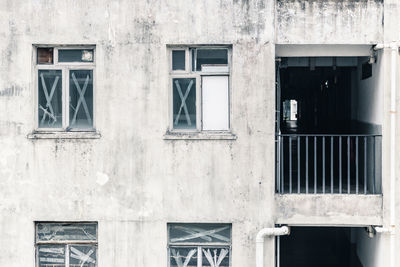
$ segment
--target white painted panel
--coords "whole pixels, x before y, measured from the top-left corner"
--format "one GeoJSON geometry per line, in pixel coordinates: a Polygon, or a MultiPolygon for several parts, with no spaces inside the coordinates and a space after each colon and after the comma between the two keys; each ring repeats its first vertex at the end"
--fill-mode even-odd
{"type": "Polygon", "coordinates": [[[229,130],[229,93],[228,76],[202,76],[202,114],[203,130],[229,130]]]}

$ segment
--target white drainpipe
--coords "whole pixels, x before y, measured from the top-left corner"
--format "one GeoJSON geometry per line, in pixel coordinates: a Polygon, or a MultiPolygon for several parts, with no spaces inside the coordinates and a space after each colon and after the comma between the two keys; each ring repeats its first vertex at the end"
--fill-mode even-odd
{"type": "Polygon", "coordinates": [[[395,154],[396,156],[396,115],[397,111],[396,106],[396,91],[397,83],[396,85],[397,63],[397,59],[399,47],[399,43],[395,42],[390,43],[392,44],[379,44],[374,47],[375,50],[386,48],[391,48],[391,89],[390,118],[390,229],[382,228],[375,228],[378,233],[390,232],[390,266],[395,267],[395,189],[396,169],[395,165],[396,161],[395,154]]]}
{"type": "Polygon", "coordinates": [[[267,236],[274,236],[289,235],[290,233],[290,228],[287,226],[281,226],[283,227],[273,228],[264,228],[260,230],[257,234],[256,239],[256,267],[264,267],[264,238],[267,236]]]}

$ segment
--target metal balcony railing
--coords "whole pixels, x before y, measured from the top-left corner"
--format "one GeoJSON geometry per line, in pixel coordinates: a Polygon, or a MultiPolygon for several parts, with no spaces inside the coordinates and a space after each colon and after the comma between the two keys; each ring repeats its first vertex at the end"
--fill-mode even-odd
{"type": "Polygon", "coordinates": [[[330,134],[281,134],[277,136],[276,191],[281,194],[303,193],[308,194],[381,194],[381,135],[358,135],[350,134],[346,135],[330,134]]]}

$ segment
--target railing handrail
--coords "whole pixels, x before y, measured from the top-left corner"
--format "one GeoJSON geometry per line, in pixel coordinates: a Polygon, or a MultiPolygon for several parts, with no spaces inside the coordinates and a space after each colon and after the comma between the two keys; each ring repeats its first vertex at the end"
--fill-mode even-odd
{"type": "Polygon", "coordinates": [[[277,134],[277,136],[286,136],[290,137],[297,136],[313,136],[311,137],[317,136],[315,137],[321,136],[321,137],[325,136],[340,137],[346,136],[365,137],[372,137],[372,136],[376,137],[380,137],[383,135],[379,134],[299,134],[293,133],[295,134],[277,134]]]}

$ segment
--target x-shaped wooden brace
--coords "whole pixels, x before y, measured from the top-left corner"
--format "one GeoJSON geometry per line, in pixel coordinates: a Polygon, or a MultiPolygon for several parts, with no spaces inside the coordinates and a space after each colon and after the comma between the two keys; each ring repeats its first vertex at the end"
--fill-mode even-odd
{"type": "Polygon", "coordinates": [[[175,260],[176,264],[177,262],[178,267],[187,267],[187,266],[189,263],[194,254],[197,252],[197,249],[191,249],[186,256],[184,262],[182,262],[182,258],[184,258],[183,254],[182,256],[181,256],[178,250],[172,249],[171,250],[172,256],[175,260]]]}
{"type": "Polygon", "coordinates": [[[184,109],[186,119],[188,123],[188,125],[191,125],[191,122],[189,114],[186,103],[186,100],[191,90],[193,84],[193,80],[191,80],[188,86],[184,95],[183,96],[182,90],[178,81],[179,80],[175,80],[175,84],[177,88],[177,90],[181,100],[181,104],[175,120],[174,124],[177,125],[183,108],[183,111],[184,109]]]}
{"type": "Polygon", "coordinates": [[[189,234],[189,235],[177,238],[175,238],[171,239],[171,242],[176,242],[188,240],[198,238],[200,238],[209,242],[211,242],[213,237],[220,240],[227,242],[230,242],[229,238],[219,234],[217,233],[229,228],[229,226],[226,226],[210,230],[205,230],[201,228],[194,227],[174,226],[175,229],[178,229],[185,232],[189,234]]]}
{"type": "Polygon", "coordinates": [[[46,108],[45,108],[40,105],[39,106],[43,111],[44,113],[41,120],[41,124],[43,124],[46,118],[46,115],[53,119],[53,125],[57,120],[57,119],[54,113],[54,111],[51,102],[54,95],[54,93],[60,77],[58,76],[56,76],[49,94],[48,91],[44,78],[43,73],[40,74],[40,75],[43,91],[45,95],[46,101],[46,108]],[[50,110],[48,111],[47,112],[47,107],[50,110]]]}
{"type": "Polygon", "coordinates": [[[72,77],[77,90],[79,94],[79,98],[75,110],[71,124],[72,125],[74,125],[76,121],[77,114],[81,105],[81,103],[83,107],[86,115],[86,117],[90,125],[92,124],[90,113],[85,99],[84,96],[88,85],[89,79],[89,75],[87,75],[83,88],[81,88],[76,78],[74,73],[72,73],[72,77]]]}
{"type": "Polygon", "coordinates": [[[94,249],[90,249],[87,254],[84,253],[73,247],[70,247],[71,252],[71,258],[74,258],[80,260],[81,266],[81,267],[87,262],[91,263],[95,263],[95,261],[94,259],[90,257],[94,252],[94,249]]]}

